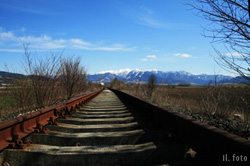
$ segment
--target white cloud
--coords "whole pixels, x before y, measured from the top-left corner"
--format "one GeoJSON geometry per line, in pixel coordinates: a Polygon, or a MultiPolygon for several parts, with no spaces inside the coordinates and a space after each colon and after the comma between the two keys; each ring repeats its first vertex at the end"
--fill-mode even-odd
{"type": "Polygon", "coordinates": [[[93,48],[89,48],[90,50],[94,50],[109,51],[129,51],[133,50],[129,48],[117,47],[94,47],[93,48]]]}
{"type": "Polygon", "coordinates": [[[188,54],[174,53],[176,54],[172,54],[175,56],[185,58],[189,58],[193,56],[189,54],[188,54]]]}
{"type": "Polygon", "coordinates": [[[0,34],[0,39],[3,40],[13,40],[15,38],[12,32],[3,32],[1,33],[0,34]]]}
{"type": "Polygon", "coordinates": [[[39,37],[29,36],[25,36],[19,37],[15,36],[15,38],[12,39],[14,40],[18,40],[19,42],[26,43],[41,43],[48,42],[52,40],[52,38],[46,35],[44,35],[39,37]]]}
{"type": "Polygon", "coordinates": [[[53,49],[60,49],[65,48],[65,45],[61,44],[62,43],[52,42],[46,42],[48,43],[44,43],[39,46],[36,46],[36,48],[53,49]]]}
{"type": "Polygon", "coordinates": [[[71,49],[90,50],[109,51],[132,51],[136,49],[136,47],[129,48],[124,45],[118,43],[112,44],[114,45],[107,46],[102,43],[93,44],[93,43],[85,41],[81,39],[74,38],[70,39],[54,39],[46,34],[39,37],[33,36],[18,36],[13,33],[14,32],[8,31],[10,32],[0,32],[0,51],[11,52],[22,49],[22,45],[25,44],[30,44],[29,48],[38,49],[37,51],[42,51],[50,49],[60,49],[64,48],[71,49]]]}
{"type": "Polygon", "coordinates": [[[180,56],[182,54],[178,53],[175,53],[174,56],[180,56]]]}
{"type": "Polygon", "coordinates": [[[134,51],[135,49],[135,47],[131,48],[119,47],[102,47],[90,46],[74,45],[73,46],[73,47],[78,49],[85,50],[100,51],[134,51]]]}
{"type": "Polygon", "coordinates": [[[182,54],[181,57],[188,58],[193,56],[189,54],[182,54]]]}
{"type": "Polygon", "coordinates": [[[21,49],[1,49],[0,47],[0,51],[7,52],[23,52],[25,50],[21,49]]]}
{"type": "Polygon", "coordinates": [[[147,55],[148,58],[156,58],[156,55],[147,55]]]}
{"type": "Polygon", "coordinates": [[[143,61],[153,61],[154,58],[155,60],[156,56],[157,55],[147,55],[146,58],[140,60],[143,61]]]}
{"type": "Polygon", "coordinates": [[[74,44],[85,45],[90,45],[90,43],[88,42],[86,42],[81,39],[70,39],[70,42],[74,44]]]}

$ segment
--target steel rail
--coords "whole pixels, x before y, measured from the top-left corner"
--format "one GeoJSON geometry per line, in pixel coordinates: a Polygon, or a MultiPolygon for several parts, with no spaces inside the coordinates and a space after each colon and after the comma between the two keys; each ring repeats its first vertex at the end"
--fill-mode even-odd
{"type": "Polygon", "coordinates": [[[29,135],[34,132],[38,132],[37,133],[41,132],[46,133],[47,131],[46,125],[49,124],[55,124],[55,126],[57,122],[57,118],[61,117],[64,118],[71,114],[78,107],[83,105],[93,98],[99,94],[102,90],[99,90],[88,95],[79,97],[78,98],[67,101],[54,106],[53,106],[27,114],[21,116],[7,121],[0,122],[0,151],[8,147],[17,148],[22,148],[26,147],[29,143],[27,139],[25,137],[29,135]]]}
{"type": "Polygon", "coordinates": [[[221,162],[225,156],[225,155],[232,160],[236,156],[240,156],[247,157],[247,163],[250,163],[250,141],[244,138],[240,137],[236,135],[209,125],[203,123],[175,112],[170,111],[166,109],[159,107],[153,104],[136,97],[115,89],[110,89],[119,97],[125,101],[135,106],[142,114],[145,118],[147,124],[156,128],[162,128],[167,130],[165,131],[170,131],[175,139],[179,141],[188,146],[197,152],[197,154],[204,156],[210,161],[216,162],[221,162]]]}

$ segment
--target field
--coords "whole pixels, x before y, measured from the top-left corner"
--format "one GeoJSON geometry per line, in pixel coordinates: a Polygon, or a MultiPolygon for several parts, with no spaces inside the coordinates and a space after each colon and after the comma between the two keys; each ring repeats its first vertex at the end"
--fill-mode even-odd
{"type": "Polygon", "coordinates": [[[158,85],[153,91],[152,96],[148,95],[148,88],[146,84],[142,84],[140,85],[128,85],[118,86],[119,89],[130,94],[138,97],[145,100],[153,103],[161,107],[167,108],[168,110],[180,113],[193,118],[194,119],[218,128],[222,129],[250,140],[250,87],[243,85],[233,85],[199,86],[182,87],[174,86],[158,85]]]}
{"type": "Polygon", "coordinates": [[[187,111],[198,112],[206,114],[215,114],[221,117],[232,118],[234,114],[241,114],[242,118],[248,121],[248,110],[250,106],[250,87],[243,85],[227,85],[205,86],[197,86],[183,87],[162,85],[158,85],[153,92],[151,98],[147,94],[147,85],[128,85],[120,88],[121,90],[138,97],[151,102],[158,105],[169,109],[173,111],[187,111]]]}

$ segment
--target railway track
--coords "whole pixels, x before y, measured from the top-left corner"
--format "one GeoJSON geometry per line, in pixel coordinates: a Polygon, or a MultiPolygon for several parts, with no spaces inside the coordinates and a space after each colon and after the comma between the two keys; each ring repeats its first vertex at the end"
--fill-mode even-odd
{"type": "Polygon", "coordinates": [[[145,132],[138,127],[138,123],[134,121],[134,119],[127,107],[120,101],[116,95],[109,90],[105,90],[103,92],[82,108],[77,110],[71,117],[65,119],[61,119],[57,125],[51,125],[47,126],[49,130],[47,133],[35,133],[27,137],[28,141],[32,142],[32,144],[23,149],[8,149],[4,151],[4,162],[13,165],[65,165],[140,165],[155,148],[156,148],[153,142],[148,142],[137,144],[136,143],[145,132]]]}
{"type": "Polygon", "coordinates": [[[47,165],[85,165],[94,166],[98,165],[102,166],[119,165],[168,165],[172,166],[183,165],[232,165],[233,154],[237,157],[242,155],[246,161],[234,161],[233,165],[248,165],[250,158],[250,142],[244,139],[185,117],[170,112],[122,92],[110,89],[112,90],[108,90],[100,91],[82,99],[78,99],[49,109],[56,113],[55,117],[51,119],[51,115],[46,119],[47,123],[40,124],[40,128],[36,126],[33,131],[25,135],[23,131],[23,124],[30,119],[20,122],[0,124],[0,134],[7,133],[11,133],[11,138],[1,136],[0,140],[2,151],[0,155],[0,162],[4,165],[30,165],[34,166],[47,165]],[[197,157],[193,157],[186,151],[190,151],[190,147],[196,151],[191,154],[197,157]],[[18,129],[22,129],[22,133],[16,131],[15,125],[19,125],[18,129]],[[86,103],[84,99],[93,98],[90,102],[86,103]],[[65,118],[65,112],[68,112],[69,117],[65,118]],[[7,143],[13,148],[6,148],[7,143]],[[56,123],[57,118],[60,120],[56,123]],[[58,118],[60,114],[62,118],[58,118]]]}

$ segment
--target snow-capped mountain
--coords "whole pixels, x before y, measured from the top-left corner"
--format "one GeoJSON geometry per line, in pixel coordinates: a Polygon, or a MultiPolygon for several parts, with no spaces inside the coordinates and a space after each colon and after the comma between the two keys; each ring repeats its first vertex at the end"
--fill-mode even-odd
{"type": "Polygon", "coordinates": [[[103,71],[96,74],[101,74],[110,73],[118,76],[125,77],[126,77],[127,74],[133,70],[126,68],[128,69],[122,69],[114,71],[115,70],[103,71]]]}
{"type": "Polygon", "coordinates": [[[133,70],[129,69],[120,69],[122,70],[112,71],[114,70],[100,72],[96,74],[91,74],[87,76],[89,81],[96,82],[100,81],[101,80],[105,83],[107,83],[116,78],[119,80],[123,80],[128,83],[144,82],[148,82],[148,79],[151,74],[155,75],[157,79],[157,82],[163,84],[169,84],[188,83],[202,85],[212,84],[216,82],[217,83],[234,83],[234,77],[223,75],[209,75],[205,74],[197,75],[187,72],[183,71],[167,71],[167,72],[155,70],[141,70],[137,69],[133,70]]]}

